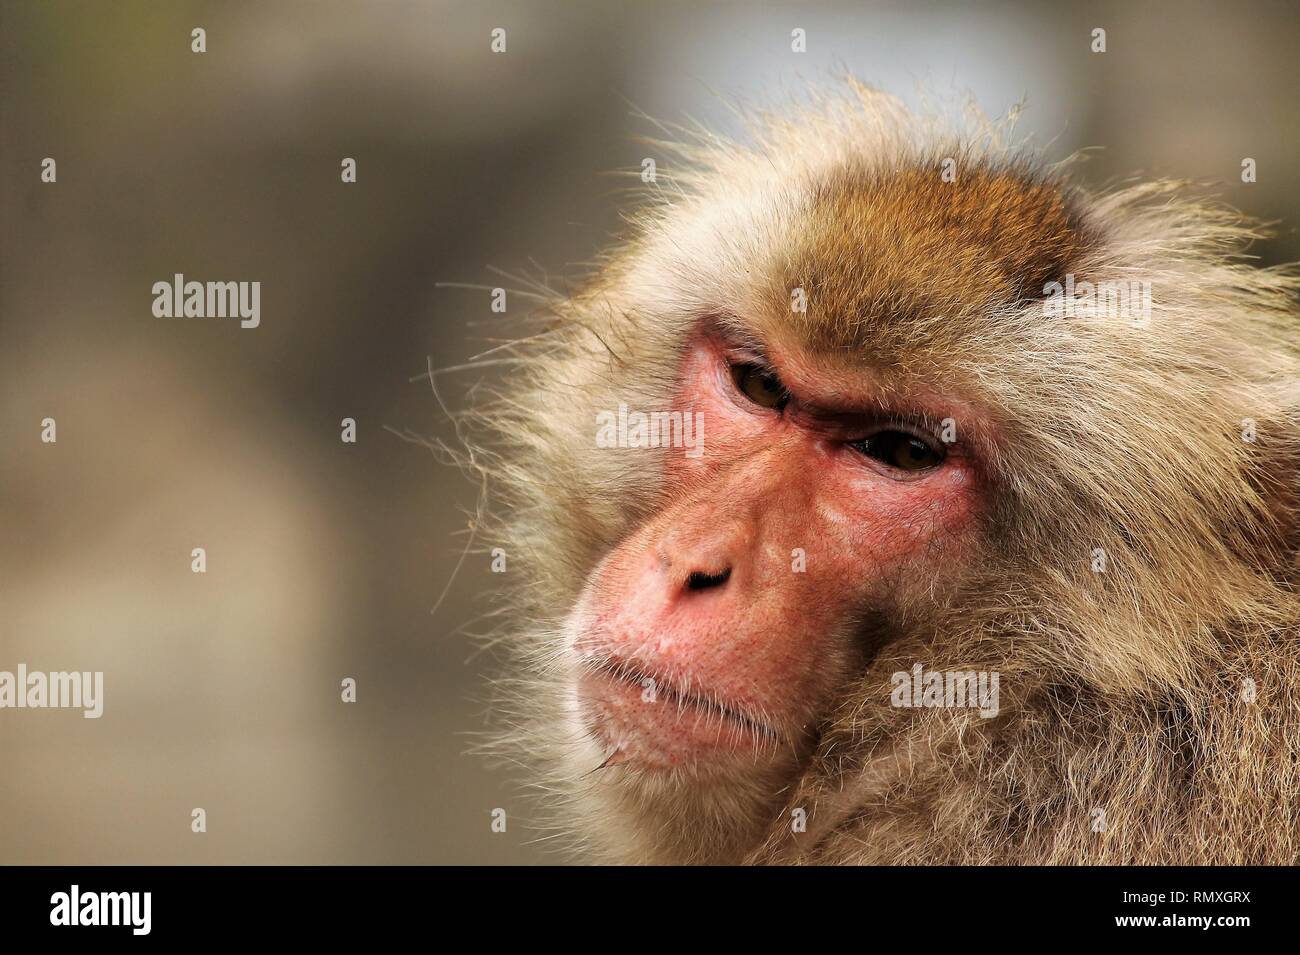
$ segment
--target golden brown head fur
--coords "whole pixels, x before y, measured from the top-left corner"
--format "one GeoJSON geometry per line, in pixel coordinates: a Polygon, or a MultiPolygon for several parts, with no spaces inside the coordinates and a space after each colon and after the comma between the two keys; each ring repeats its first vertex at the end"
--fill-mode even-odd
{"type": "Polygon", "coordinates": [[[1296,591],[1296,504],[1300,427],[1294,273],[1253,268],[1239,257],[1257,227],[1172,181],[1090,193],[1010,137],[1011,121],[950,123],[910,112],[885,95],[853,83],[782,116],[758,115],[747,146],[700,135],[669,147],[681,166],[659,176],[626,237],[579,294],[549,302],[515,350],[516,370],[499,400],[479,410],[477,459],[496,503],[488,531],[512,554],[514,679],[505,684],[512,717],[503,744],[525,760],[546,819],[588,858],[664,861],[1127,863],[1296,862],[1300,854],[1300,603],[1296,591]],[[976,559],[952,572],[933,605],[897,607],[879,626],[880,649],[818,728],[814,753],[779,793],[685,795],[666,813],[661,795],[622,787],[599,772],[573,716],[568,664],[558,641],[563,619],[596,561],[665,499],[653,455],[609,455],[593,446],[593,413],[611,406],[667,407],[680,346],[701,316],[715,316],[824,367],[874,375],[901,394],[941,384],[963,396],[988,466],[988,503],[976,559]],[[988,721],[966,710],[890,708],[890,675],[919,662],[933,670],[1000,672],[1002,712],[988,721]],[[1150,281],[1151,319],[1048,317],[1043,286],[1069,273],[1078,281],[1150,281]],[[807,312],[790,311],[792,288],[807,290],[807,312]],[[807,811],[808,832],[791,832],[791,810],[807,811]],[[954,159],[955,182],[940,177],[943,160],[954,159]]]}

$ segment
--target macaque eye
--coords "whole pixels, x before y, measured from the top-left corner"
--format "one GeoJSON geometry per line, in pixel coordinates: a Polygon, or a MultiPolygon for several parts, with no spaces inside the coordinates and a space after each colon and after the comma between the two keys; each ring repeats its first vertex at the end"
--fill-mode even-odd
{"type": "Polygon", "coordinates": [[[912,434],[896,430],[883,430],[850,445],[865,455],[902,471],[914,472],[934,468],[944,461],[944,453],[924,440],[912,434]]]}
{"type": "Polygon", "coordinates": [[[752,402],[766,408],[779,409],[787,403],[788,395],[778,377],[754,364],[732,364],[730,371],[737,388],[752,402]]]}

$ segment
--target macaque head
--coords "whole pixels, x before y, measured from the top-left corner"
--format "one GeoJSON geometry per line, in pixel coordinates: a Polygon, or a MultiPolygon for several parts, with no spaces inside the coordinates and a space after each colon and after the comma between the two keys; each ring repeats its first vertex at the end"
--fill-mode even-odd
{"type": "Polygon", "coordinates": [[[751,149],[711,144],[681,149],[689,168],[582,293],[555,303],[520,358],[531,386],[508,394],[489,418],[511,443],[494,472],[511,492],[502,541],[525,549],[531,578],[518,595],[527,619],[518,738],[548,770],[543,787],[590,846],[615,859],[674,861],[801,858],[905,860],[907,851],[969,859],[983,828],[1014,825],[1004,806],[1021,770],[1038,785],[1054,771],[1033,762],[1069,756],[1044,730],[1064,707],[1105,738],[1108,718],[1090,709],[1094,695],[1140,704],[1185,691],[1210,637],[1204,622],[1274,612],[1288,534],[1282,460],[1294,461],[1294,437],[1279,438],[1289,405],[1272,315],[1286,308],[1281,285],[1246,287],[1245,270],[1217,255],[1235,223],[1153,188],[1094,198],[1001,142],[994,123],[940,138],[887,97],[859,89],[785,125],[769,118],[751,149]],[[900,706],[890,688],[918,668],[1001,677],[999,706],[900,706]],[[1239,435],[1245,417],[1270,436],[1267,460],[1239,435]],[[1122,282],[1118,310],[1084,293],[1122,282]]]}

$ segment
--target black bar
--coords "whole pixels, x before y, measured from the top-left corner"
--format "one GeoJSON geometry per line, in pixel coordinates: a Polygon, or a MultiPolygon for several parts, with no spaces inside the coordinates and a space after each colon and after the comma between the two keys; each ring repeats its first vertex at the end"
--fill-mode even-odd
{"type": "Polygon", "coordinates": [[[1040,942],[1092,938],[1185,940],[1193,934],[1230,944],[1261,928],[1270,937],[1296,924],[1295,873],[1290,869],[1220,868],[717,869],[208,867],[108,868],[0,868],[0,918],[7,940],[37,935],[52,941],[198,942],[259,940],[382,941],[425,937],[451,941],[451,931],[482,941],[515,929],[535,933],[537,944],[626,932],[663,943],[689,925],[734,938],[781,932],[844,932],[871,948],[883,934],[901,933],[921,944],[961,938],[972,944],[990,944],[1030,930],[1040,942]],[[84,908],[87,894],[97,895],[88,912],[99,910],[99,893],[149,892],[149,934],[135,935],[129,914],[142,926],[142,909],[122,909],[124,926],[52,925],[50,917],[74,884],[84,908]],[[1151,924],[1119,924],[1133,918],[1153,920],[1151,924]]]}

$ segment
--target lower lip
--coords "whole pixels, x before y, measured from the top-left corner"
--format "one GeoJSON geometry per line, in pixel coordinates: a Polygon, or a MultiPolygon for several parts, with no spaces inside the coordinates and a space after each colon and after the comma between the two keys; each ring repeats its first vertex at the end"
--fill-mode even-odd
{"type": "Polygon", "coordinates": [[[752,759],[760,753],[774,749],[772,738],[746,723],[693,702],[662,694],[652,701],[645,699],[643,686],[602,672],[587,670],[578,676],[577,689],[584,719],[589,729],[611,754],[605,765],[632,763],[647,769],[672,769],[747,756],[752,759]]]}

